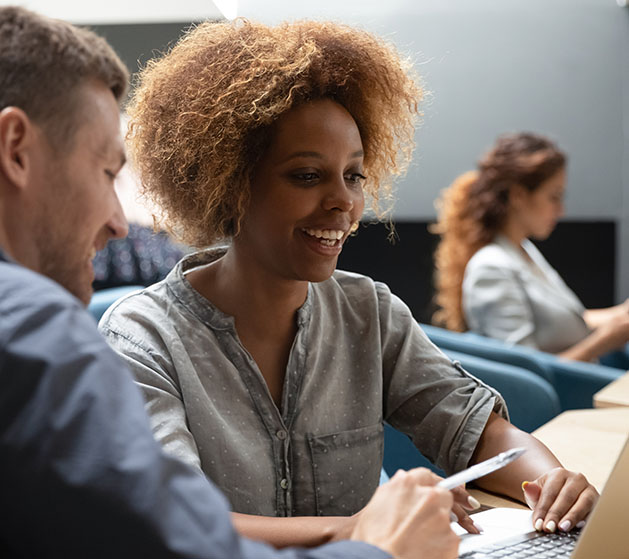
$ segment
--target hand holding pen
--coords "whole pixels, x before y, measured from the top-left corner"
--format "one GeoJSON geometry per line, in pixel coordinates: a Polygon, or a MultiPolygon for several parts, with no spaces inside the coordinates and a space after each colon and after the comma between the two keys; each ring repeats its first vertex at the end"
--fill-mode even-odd
{"type": "Polygon", "coordinates": [[[509,464],[521,456],[527,450],[524,448],[514,448],[499,454],[489,459],[474,465],[470,467],[444,479],[437,483],[437,486],[451,490],[455,497],[455,511],[459,514],[452,514],[457,518],[452,520],[457,522],[470,533],[479,533],[479,530],[471,519],[463,509],[472,510],[476,509],[480,507],[480,503],[472,497],[464,490],[463,485],[493,472],[509,464]]]}

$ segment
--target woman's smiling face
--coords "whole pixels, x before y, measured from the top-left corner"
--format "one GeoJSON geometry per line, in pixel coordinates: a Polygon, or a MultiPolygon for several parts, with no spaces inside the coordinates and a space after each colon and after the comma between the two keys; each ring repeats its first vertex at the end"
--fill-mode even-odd
{"type": "Polygon", "coordinates": [[[360,219],[364,207],[363,184],[363,146],[356,122],[345,108],[331,99],[320,99],[291,109],[274,124],[270,144],[255,170],[251,185],[250,201],[241,224],[241,228],[234,240],[234,245],[267,272],[284,279],[318,282],[329,278],[335,269],[338,257],[353,224],[360,219]]]}

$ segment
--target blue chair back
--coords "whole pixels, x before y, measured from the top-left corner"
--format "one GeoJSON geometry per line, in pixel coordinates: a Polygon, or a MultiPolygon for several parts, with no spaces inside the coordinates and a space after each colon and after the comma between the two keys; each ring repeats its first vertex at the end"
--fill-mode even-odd
{"type": "Polygon", "coordinates": [[[89,312],[94,318],[98,322],[104,313],[115,301],[129,293],[143,289],[144,289],[144,286],[136,285],[131,286],[124,286],[100,290],[95,292],[87,308],[89,312]]]}
{"type": "Polygon", "coordinates": [[[511,423],[523,431],[530,432],[545,424],[561,412],[559,397],[552,385],[541,377],[528,370],[508,364],[500,363],[450,350],[445,350],[446,355],[454,361],[458,361],[465,370],[501,393],[507,405],[511,423]]]}
{"type": "Polygon", "coordinates": [[[621,369],[625,371],[629,370],[629,344],[625,344],[622,348],[608,353],[600,357],[599,361],[603,365],[610,367],[621,369]]]}
{"type": "Polygon", "coordinates": [[[426,467],[445,478],[445,472],[435,466],[425,457],[421,453],[414,445],[409,437],[386,423],[384,425],[384,451],[383,468],[389,476],[393,476],[398,469],[408,470],[417,467],[426,467]]]}
{"type": "Polygon", "coordinates": [[[531,371],[552,384],[559,397],[562,410],[591,408],[593,395],[603,387],[623,374],[622,370],[598,364],[561,359],[554,355],[531,348],[509,344],[470,332],[460,333],[429,325],[421,324],[420,326],[435,345],[444,351],[450,350],[457,351],[502,363],[514,365],[531,371]]]}
{"type": "Polygon", "coordinates": [[[508,345],[499,341],[468,332],[463,333],[450,331],[443,328],[425,324],[420,324],[422,329],[434,344],[444,351],[453,350],[495,361],[507,363],[526,369],[535,373],[552,383],[554,379],[554,373],[550,365],[533,355],[521,346],[508,345]]]}

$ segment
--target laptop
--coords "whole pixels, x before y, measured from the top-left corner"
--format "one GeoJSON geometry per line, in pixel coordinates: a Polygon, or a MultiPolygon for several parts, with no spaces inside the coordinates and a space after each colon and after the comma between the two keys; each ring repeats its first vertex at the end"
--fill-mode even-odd
{"type": "Polygon", "coordinates": [[[536,532],[531,525],[531,511],[516,509],[497,508],[472,515],[473,520],[485,529],[485,534],[479,536],[466,534],[462,535],[458,558],[465,559],[486,559],[496,557],[512,559],[523,557],[551,557],[558,559],[629,559],[629,438],[628,438],[596,505],[590,514],[585,527],[580,532],[574,530],[567,534],[559,532],[552,534],[536,532]],[[500,530],[500,523],[513,525],[510,529],[500,530]],[[502,532],[502,536],[496,536],[491,533],[495,529],[502,532]]]}

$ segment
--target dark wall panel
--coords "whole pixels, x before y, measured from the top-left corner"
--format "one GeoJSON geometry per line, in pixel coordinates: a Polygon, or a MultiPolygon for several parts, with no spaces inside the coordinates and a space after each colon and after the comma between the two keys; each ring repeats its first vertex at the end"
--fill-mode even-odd
{"type": "MultiPolygon", "coordinates": [[[[425,222],[402,222],[395,225],[396,236],[393,242],[388,240],[389,230],[382,224],[374,224],[360,227],[358,234],[347,242],[339,259],[338,268],[365,274],[389,285],[392,291],[407,303],[417,319],[423,322],[430,322],[434,310],[433,255],[438,239],[428,231],[429,224],[425,222]]],[[[614,304],[615,248],[615,224],[611,222],[561,222],[548,240],[536,243],[543,254],[588,308],[604,307],[614,304]]]]}
{"type": "Polygon", "coordinates": [[[551,236],[545,241],[536,243],[540,250],[569,286],[581,299],[587,308],[596,308],[614,305],[615,281],[616,235],[616,225],[612,221],[580,222],[569,222],[561,222],[551,236]]]}
{"type": "Polygon", "coordinates": [[[176,23],[130,24],[118,25],[96,25],[90,26],[95,32],[107,39],[127,66],[130,72],[137,72],[139,68],[144,66],[147,61],[172,47],[187,28],[191,26],[191,22],[178,22],[176,23]]]}

